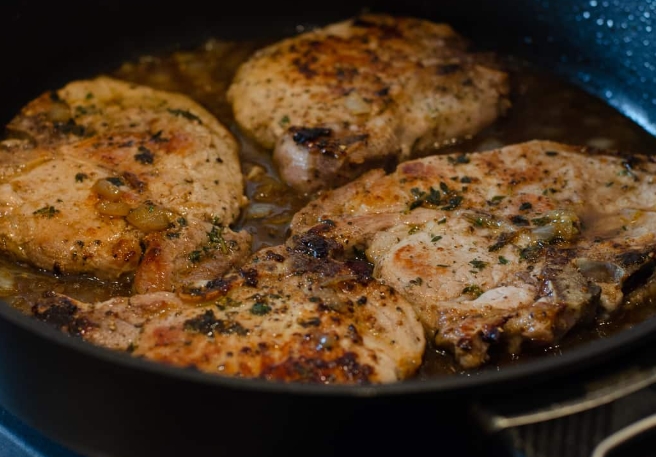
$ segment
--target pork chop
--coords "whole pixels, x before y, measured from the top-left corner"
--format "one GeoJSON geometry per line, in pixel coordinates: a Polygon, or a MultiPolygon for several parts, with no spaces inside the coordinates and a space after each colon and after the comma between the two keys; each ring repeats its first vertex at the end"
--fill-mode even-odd
{"type": "Polygon", "coordinates": [[[174,290],[194,274],[179,271],[210,264],[213,278],[248,255],[250,239],[247,233],[235,234],[227,227],[236,219],[245,200],[236,143],[232,135],[205,110],[185,96],[163,92],[105,77],[95,79],[72,82],[60,90],[44,94],[27,105],[8,126],[9,138],[0,143],[0,249],[18,260],[61,274],[82,273],[113,280],[141,269],[135,285],[137,291],[174,290]],[[158,261],[162,257],[178,259],[177,263],[158,261]]]}
{"type": "Polygon", "coordinates": [[[451,350],[463,367],[476,367],[487,361],[489,346],[505,344],[511,352],[518,352],[524,342],[546,345],[557,341],[579,322],[612,315],[622,303],[628,290],[637,286],[633,279],[653,268],[656,245],[656,165],[652,157],[612,155],[557,143],[535,141],[480,153],[433,156],[400,164],[395,172],[387,175],[381,170],[372,171],[352,183],[321,196],[298,213],[292,223],[292,231],[300,233],[320,222],[332,226],[329,236],[341,245],[363,251],[375,266],[374,276],[396,290],[412,303],[437,346],[451,350]]]}
{"type": "Polygon", "coordinates": [[[236,120],[243,128],[265,147],[274,149],[273,157],[284,180],[291,186],[303,192],[309,192],[347,182],[367,169],[390,160],[406,160],[413,151],[432,150],[440,146],[472,135],[493,122],[509,106],[507,74],[491,67],[481,57],[467,52],[466,42],[449,26],[412,18],[395,18],[384,15],[365,15],[289,38],[258,51],[240,67],[228,92],[236,120]]]}
{"type": "Polygon", "coordinates": [[[321,230],[316,229],[292,239],[288,245],[262,249],[238,272],[213,281],[198,282],[198,286],[178,293],[160,292],[111,299],[103,303],[87,304],[54,293],[33,305],[34,316],[87,341],[116,350],[129,351],[135,356],[223,375],[318,383],[354,383],[389,382],[410,376],[421,363],[425,342],[423,328],[410,304],[398,294],[370,277],[370,265],[364,261],[340,259],[341,246],[321,236],[321,230]]]}

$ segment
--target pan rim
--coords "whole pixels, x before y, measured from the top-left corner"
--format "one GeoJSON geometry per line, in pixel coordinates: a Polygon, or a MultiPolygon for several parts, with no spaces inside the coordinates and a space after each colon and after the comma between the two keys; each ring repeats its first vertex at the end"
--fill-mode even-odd
{"type": "Polygon", "coordinates": [[[437,376],[430,379],[411,379],[385,384],[358,385],[305,383],[273,381],[255,378],[243,378],[214,374],[135,357],[123,352],[102,347],[69,335],[14,308],[0,299],[0,318],[38,338],[85,356],[98,359],[117,368],[125,368],[147,374],[214,387],[246,392],[290,395],[365,398],[406,395],[470,393],[474,390],[497,386],[504,383],[527,382],[548,372],[551,377],[580,371],[593,365],[601,365],[600,358],[607,362],[633,347],[647,342],[656,332],[656,315],[610,336],[580,344],[560,354],[531,360],[515,365],[499,368],[491,367],[476,373],[437,376]]]}

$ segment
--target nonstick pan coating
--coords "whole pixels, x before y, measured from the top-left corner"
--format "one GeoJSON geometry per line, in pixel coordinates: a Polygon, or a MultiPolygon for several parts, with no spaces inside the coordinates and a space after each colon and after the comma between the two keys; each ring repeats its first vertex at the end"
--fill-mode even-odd
{"type": "MultiPolygon", "coordinates": [[[[29,424],[78,451],[91,455],[124,456],[169,455],[209,455],[348,454],[398,449],[411,452],[422,434],[456,440],[465,428],[475,435],[466,407],[473,398],[495,395],[501,391],[529,392],[544,381],[567,380],[582,370],[598,367],[648,341],[656,332],[656,320],[651,319],[609,338],[588,343],[559,356],[468,377],[439,377],[430,380],[369,387],[276,384],[253,380],[227,379],[150,363],[74,340],[5,306],[0,306],[0,403],[29,424]]],[[[656,12],[655,1],[497,1],[408,1],[400,2],[333,2],[313,4],[286,2],[226,5],[187,1],[172,8],[159,3],[101,2],[34,5],[28,2],[9,2],[1,6],[3,22],[0,32],[3,69],[0,73],[0,121],[5,124],[22,105],[44,91],[76,79],[115,69],[121,62],[146,53],[194,45],[207,38],[246,39],[293,33],[297,24],[322,24],[359,13],[363,8],[448,22],[483,48],[516,54],[567,78],[621,110],[651,133],[656,133],[656,73],[651,30],[656,12]]],[[[460,443],[462,456],[479,452],[472,440],[460,443]]]]}

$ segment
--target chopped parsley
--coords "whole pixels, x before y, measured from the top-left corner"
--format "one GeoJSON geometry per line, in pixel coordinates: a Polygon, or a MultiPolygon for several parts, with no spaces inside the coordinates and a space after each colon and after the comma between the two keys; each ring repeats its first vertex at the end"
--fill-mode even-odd
{"type": "Polygon", "coordinates": [[[280,126],[284,128],[285,127],[291,122],[289,117],[288,115],[285,115],[280,119],[279,124],[280,126]]]}
{"type": "Polygon", "coordinates": [[[202,124],[202,122],[200,118],[189,111],[188,110],[178,109],[168,109],[167,111],[172,114],[178,117],[182,117],[189,120],[196,121],[200,124],[202,124]]]}
{"type": "Polygon", "coordinates": [[[475,259],[469,262],[469,264],[480,271],[484,269],[488,264],[488,262],[482,261],[478,259],[475,259]]]}
{"type": "Polygon", "coordinates": [[[41,217],[51,218],[55,216],[56,214],[60,213],[60,211],[54,207],[50,205],[51,206],[46,206],[37,210],[33,212],[34,215],[43,216],[41,217]]]}
{"type": "Polygon", "coordinates": [[[268,305],[266,303],[260,302],[256,302],[250,309],[251,314],[258,315],[264,315],[268,314],[271,310],[272,308],[268,305]]]}
{"type": "Polygon", "coordinates": [[[473,284],[467,286],[462,290],[462,294],[473,296],[475,298],[477,298],[484,293],[483,292],[482,289],[477,285],[473,284]]]}
{"type": "Polygon", "coordinates": [[[503,256],[499,256],[498,258],[499,264],[504,265],[508,264],[509,262],[510,261],[503,256]]]}
{"type": "Polygon", "coordinates": [[[409,281],[409,282],[411,285],[415,285],[419,286],[423,284],[423,279],[420,277],[418,277],[414,279],[409,281]]]}
{"type": "Polygon", "coordinates": [[[490,206],[498,206],[505,197],[506,196],[496,195],[498,196],[494,196],[491,200],[487,201],[487,204],[490,206]]]}
{"type": "Polygon", "coordinates": [[[447,205],[440,208],[441,210],[450,211],[455,209],[458,208],[464,199],[464,197],[459,195],[457,195],[450,198],[447,205]]]}
{"type": "Polygon", "coordinates": [[[525,202],[521,204],[519,209],[521,210],[519,211],[524,211],[532,209],[532,204],[529,202],[525,202]]]}
{"type": "Polygon", "coordinates": [[[221,251],[224,255],[228,254],[228,247],[224,238],[223,237],[223,227],[213,226],[211,230],[208,234],[209,240],[212,245],[218,245],[221,251]]]}
{"type": "Polygon", "coordinates": [[[435,236],[433,236],[431,240],[431,242],[435,242],[440,241],[443,237],[439,235],[435,236]]]}

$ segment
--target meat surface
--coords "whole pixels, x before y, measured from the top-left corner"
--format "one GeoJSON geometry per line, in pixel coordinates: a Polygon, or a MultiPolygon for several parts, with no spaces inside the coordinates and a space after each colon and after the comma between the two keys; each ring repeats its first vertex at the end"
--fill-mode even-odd
{"type": "Polygon", "coordinates": [[[274,149],[273,158],[284,180],[299,191],[310,192],[345,183],[372,166],[409,158],[412,152],[430,150],[472,135],[493,122],[509,105],[507,75],[487,64],[488,59],[468,52],[466,42],[449,26],[412,18],[395,18],[384,15],[366,15],[289,38],[258,51],[240,67],[228,92],[236,120],[251,135],[265,147],[274,149]]]}
{"type": "Polygon", "coordinates": [[[28,104],[8,126],[9,137],[0,144],[0,250],[22,261],[59,274],[84,273],[111,280],[136,272],[136,291],[172,290],[197,279],[199,271],[206,270],[214,277],[245,258],[249,252],[249,234],[232,232],[228,227],[236,219],[245,200],[235,138],[211,115],[184,95],[159,91],[105,77],[73,82],[58,91],[45,94],[28,104]]]}
{"type": "Polygon", "coordinates": [[[112,299],[102,303],[86,304],[61,295],[52,294],[33,305],[34,316],[63,330],[93,343],[113,349],[130,352],[135,356],[178,366],[189,367],[216,374],[277,380],[319,383],[351,383],[362,384],[395,381],[409,376],[420,366],[425,344],[423,328],[410,304],[391,289],[372,279],[370,264],[362,260],[343,258],[341,246],[321,236],[321,227],[290,239],[288,245],[260,250],[236,273],[211,281],[199,282],[198,286],[178,293],[158,292],[112,299]]]}
{"type": "Polygon", "coordinates": [[[298,234],[319,223],[331,225],[328,236],[346,248],[362,251],[375,266],[374,276],[406,297],[413,305],[436,345],[451,351],[463,367],[477,367],[488,360],[490,345],[504,345],[513,353],[519,352],[523,344],[551,345],[580,322],[609,317],[653,270],[656,245],[656,165],[652,157],[612,155],[557,143],[534,141],[482,153],[433,156],[400,164],[396,171],[388,175],[378,169],[343,187],[327,193],[296,214],[291,231],[298,234]]]}

